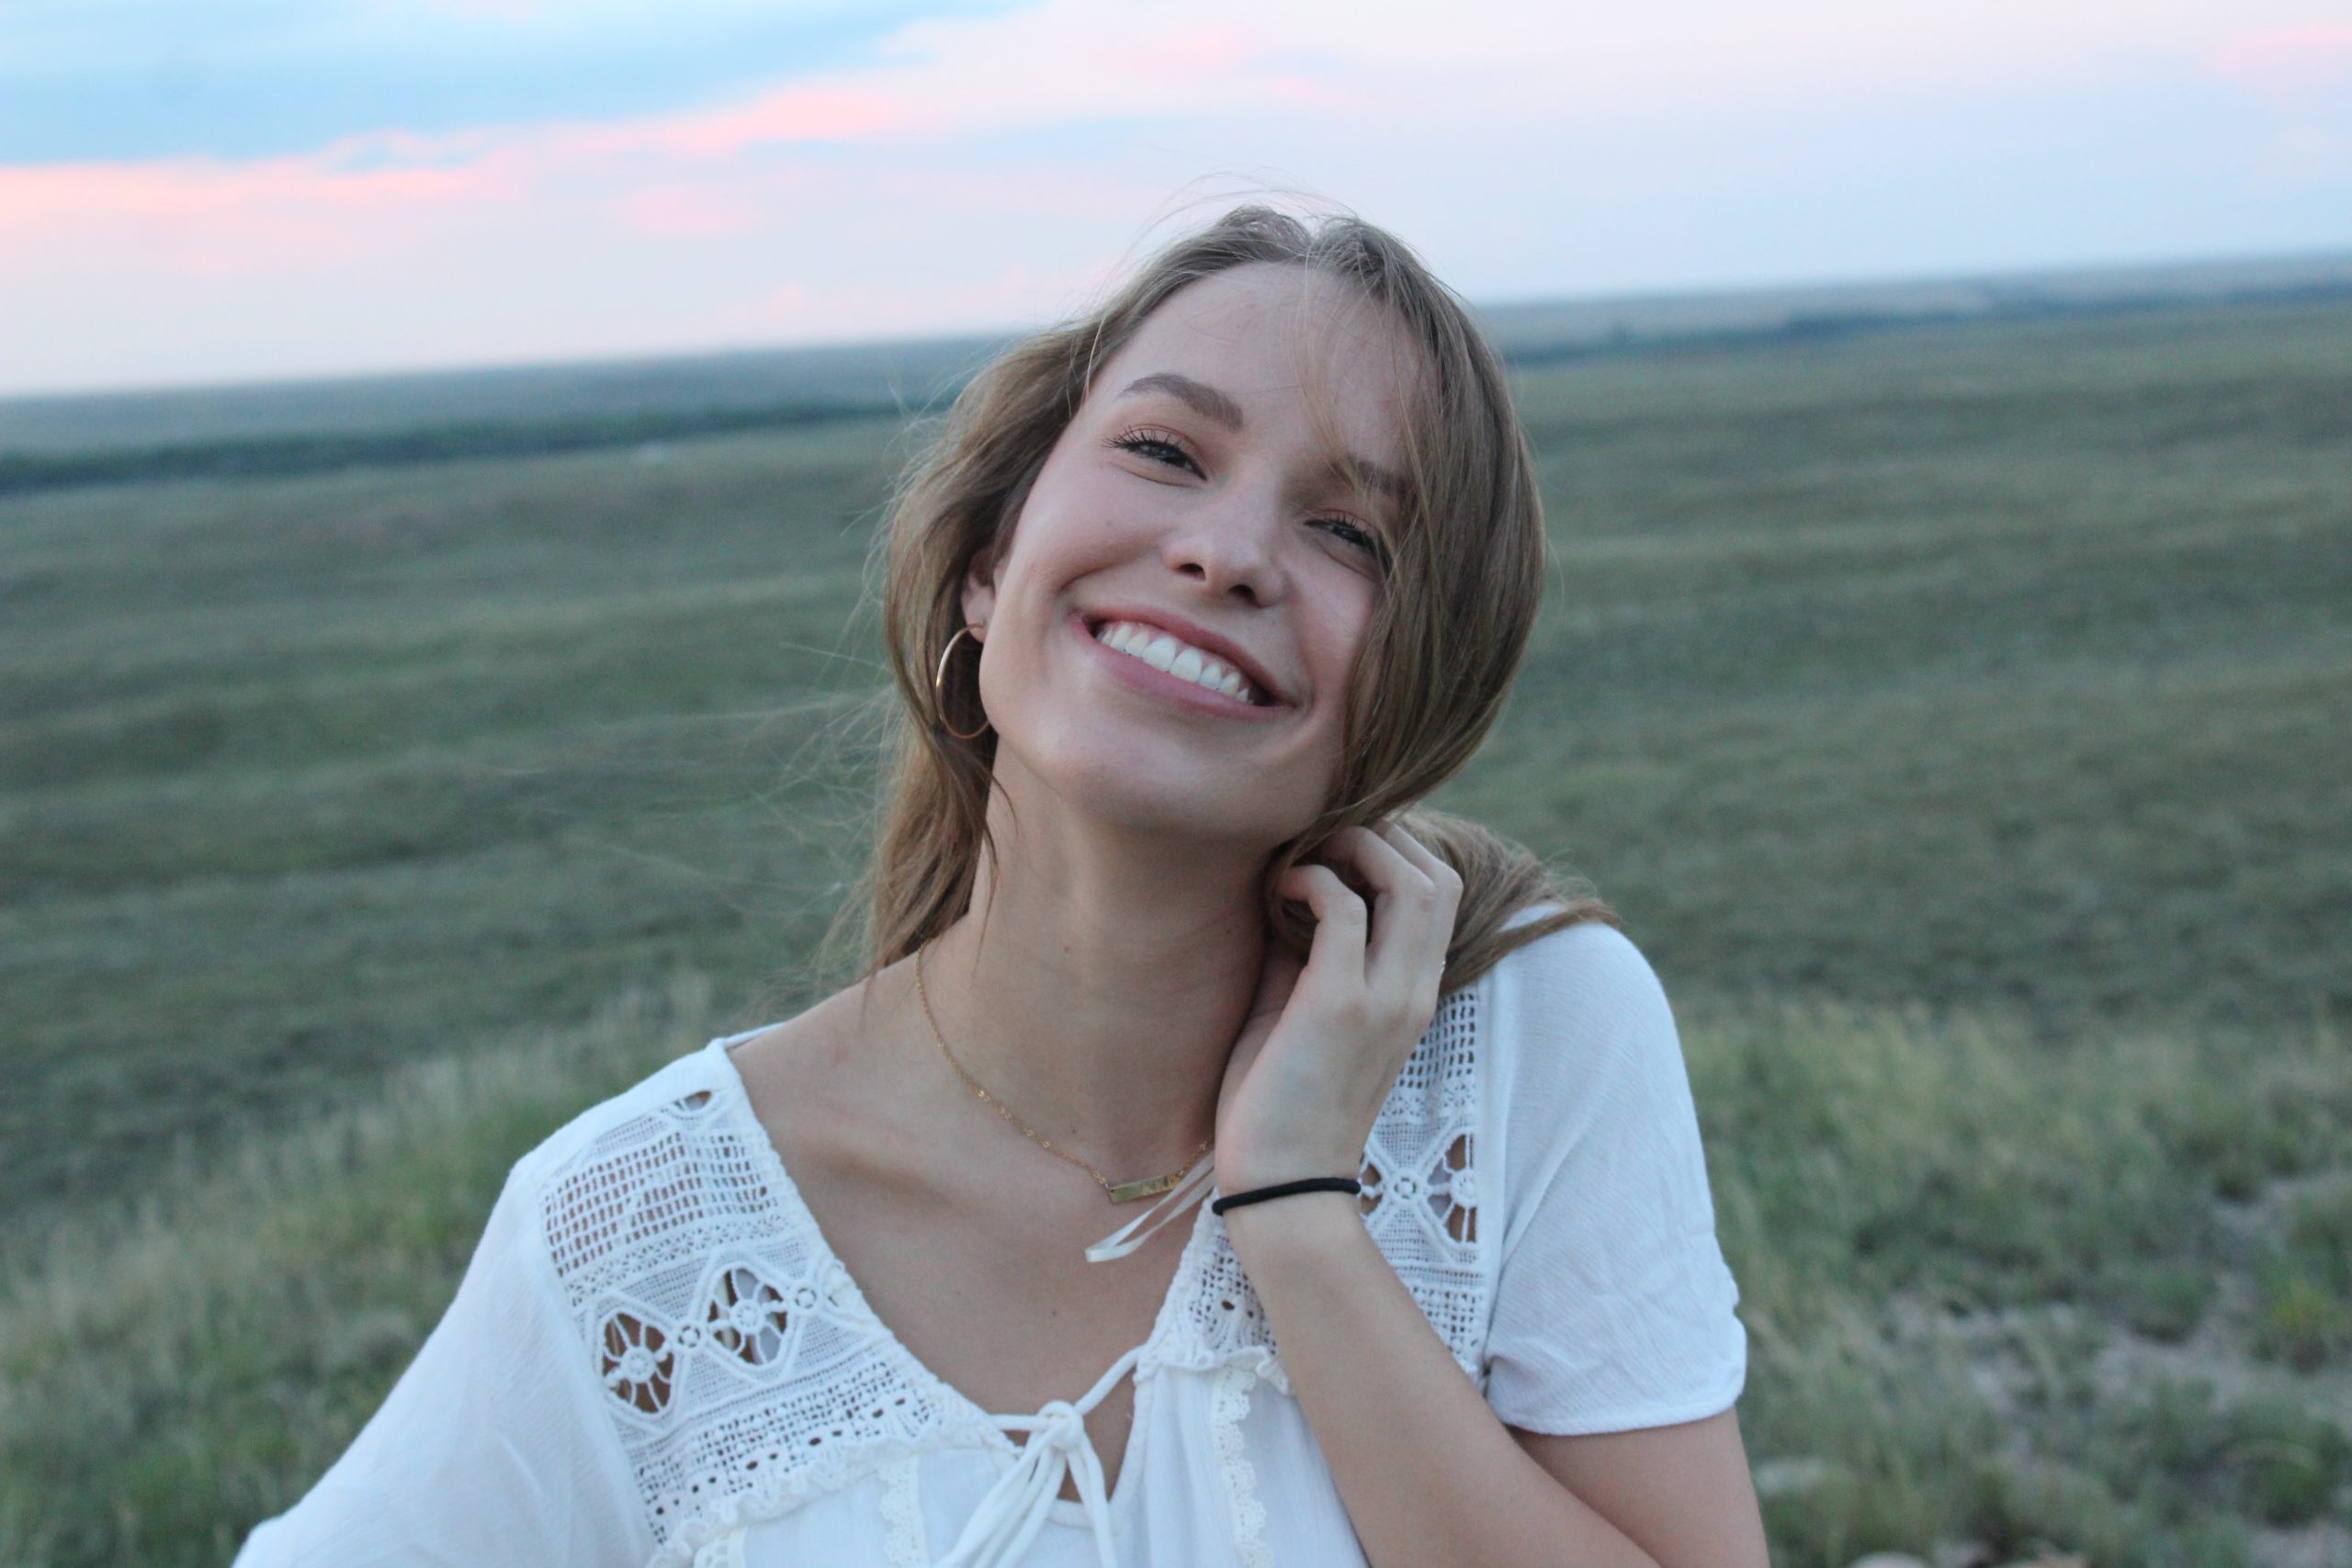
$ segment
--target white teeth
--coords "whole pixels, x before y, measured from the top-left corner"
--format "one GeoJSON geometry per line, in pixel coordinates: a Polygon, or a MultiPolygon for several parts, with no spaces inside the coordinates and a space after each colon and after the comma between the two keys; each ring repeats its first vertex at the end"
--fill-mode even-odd
{"type": "Polygon", "coordinates": [[[1254,695],[1245,679],[1217,660],[1168,635],[1132,623],[1115,622],[1096,628],[1096,638],[1117,650],[1137,658],[1161,671],[1246,704],[1254,704],[1254,695]]]}

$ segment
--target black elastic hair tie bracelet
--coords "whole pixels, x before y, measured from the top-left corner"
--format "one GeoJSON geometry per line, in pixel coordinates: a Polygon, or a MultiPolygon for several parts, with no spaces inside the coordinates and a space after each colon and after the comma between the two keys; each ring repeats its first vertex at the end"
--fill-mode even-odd
{"type": "Polygon", "coordinates": [[[1356,1194],[1362,1191],[1361,1182],[1355,1178],[1316,1177],[1282,1183],[1220,1197],[1211,1203],[1212,1213],[1220,1216],[1234,1207],[1304,1192],[1328,1190],[1356,1194]]]}

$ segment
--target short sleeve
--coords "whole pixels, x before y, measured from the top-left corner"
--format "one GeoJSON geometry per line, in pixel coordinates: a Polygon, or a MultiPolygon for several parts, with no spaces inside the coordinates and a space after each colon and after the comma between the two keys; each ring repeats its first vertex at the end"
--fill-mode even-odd
{"type": "Polygon", "coordinates": [[[1747,1336],[1734,1310],[1739,1292],[1719,1247],[1703,1150],[1679,1034],[1663,988],[1643,953],[1614,926],[1587,921],[1536,939],[1498,963],[1492,1015],[1502,1146],[1506,1213],[1487,1360],[1488,1403],[1505,1422],[1529,1431],[1563,1435],[1618,1431],[1698,1419],[1732,1406],[1745,1384],[1747,1336]]]}
{"type": "Polygon", "coordinates": [[[290,1510],[254,1528],[232,1568],[332,1564],[335,1567],[527,1564],[639,1568],[657,1549],[629,1467],[581,1339],[562,1304],[526,1159],[510,1173],[451,1304],[377,1412],[334,1465],[290,1510]]]}

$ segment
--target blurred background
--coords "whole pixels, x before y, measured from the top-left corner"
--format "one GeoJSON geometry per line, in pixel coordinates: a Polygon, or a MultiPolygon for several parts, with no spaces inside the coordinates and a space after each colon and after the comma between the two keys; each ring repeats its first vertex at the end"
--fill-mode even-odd
{"type": "Polygon", "coordinates": [[[1342,204],[1401,234],[1479,309],[1506,354],[1544,473],[1555,577],[1506,718],[1438,804],[1516,837],[1618,907],[1677,1007],[1752,1359],[1740,1412],[1778,1562],[2352,1564],[2352,14],[2340,0],[1580,0],[1576,4],[810,4],[628,0],[0,0],[0,1563],[216,1563],[339,1454],[441,1314],[510,1162],[562,1122],[682,1051],[806,1006],[813,946],[861,863],[884,680],[864,564],[894,475],[994,346],[1087,302],[1149,248],[1244,198],[1342,204]]]}

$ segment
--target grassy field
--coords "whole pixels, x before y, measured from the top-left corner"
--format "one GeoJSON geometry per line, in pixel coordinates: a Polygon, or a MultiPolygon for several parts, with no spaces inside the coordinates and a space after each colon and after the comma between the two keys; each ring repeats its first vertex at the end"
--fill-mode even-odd
{"type": "MultiPolygon", "coordinates": [[[[1503,727],[1437,804],[1478,817],[1598,882],[1660,973],[1684,1022],[1723,1227],[1755,1354],[1742,1412],[1781,1564],[1841,1563],[1872,1547],[2082,1551],[2100,1563],[2352,1562],[2352,305],[2318,302],[1981,323],[1599,356],[1525,370],[1520,389],[1544,468],[1560,573],[1503,727]]],[[[874,628],[849,612],[883,491],[911,437],[893,416],[632,447],[256,478],[55,488],[0,499],[0,1054],[15,1091],[0,1108],[0,1562],[209,1562],[338,1452],[438,1314],[508,1161],[572,1111],[713,1033],[784,1016],[863,828],[874,628]]]]}

